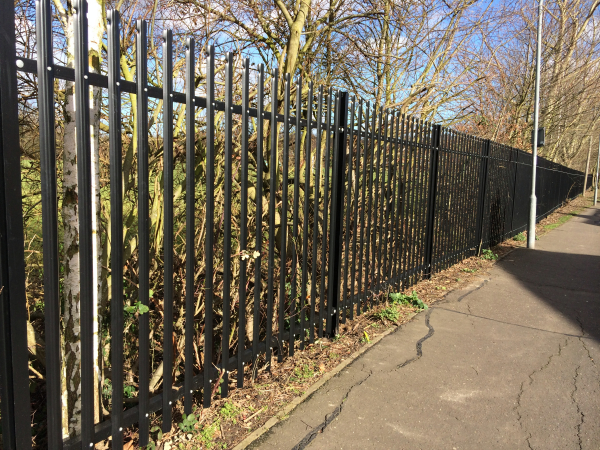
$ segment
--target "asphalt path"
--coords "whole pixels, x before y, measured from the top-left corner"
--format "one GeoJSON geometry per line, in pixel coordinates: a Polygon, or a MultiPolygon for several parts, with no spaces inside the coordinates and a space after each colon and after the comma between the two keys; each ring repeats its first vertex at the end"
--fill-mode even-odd
{"type": "Polygon", "coordinates": [[[269,449],[600,449],[600,208],[590,208],[536,241],[536,250],[516,249],[496,265],[488,275],[465,289],[450,293],[447,298],[386,337],[329,381],[281,422],[252,444],[250,448],[269,449]]]}

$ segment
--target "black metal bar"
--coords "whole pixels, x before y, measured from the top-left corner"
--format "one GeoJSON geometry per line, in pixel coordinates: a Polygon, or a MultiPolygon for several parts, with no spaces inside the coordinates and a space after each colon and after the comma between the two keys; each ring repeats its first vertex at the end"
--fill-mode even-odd
{"type": "Polygon", "coordinates": [[[398,254],[397,259],[397,272],[395,278],[398,284],[398,290],[401,290],[403,285],[405,265],[405,238],[407,186],[408,160],[407,141],[408,129],[408,117],[403,114],[401,120],[401,131],[400,135],[399,164],[401,164],[401,171],[399,177],[399,182],[402,189],[399,193],[399,200],[401,203],[398,208],[398,239],[397,250],[398,254]]]}
{"type": "MultiPolygon", "coordinates": [[[[449,153],[446,163],[446,174],[448,187],[445,204],[446,202],[447,213],[446,248],[447,255],[446,268],[450,265],[451,258],[453,253],[453,228],[454,214],[452,209],[453,203],[452,204],[454,185],[454,171],[453,173],[454,161],[459,153],[449,153]]],[[[462,150],[462,136],[458,133],[454,133],[454,144],[457,149],[462,150]]]]}
{"type": "Polygon", "coordinates": [[[415,146],[416,167],[415,178],[415,194],[414,217],[413,231],[414,241],[413,245],[414,249],[412,263],[413,268],[411,284],[415,284],[418,280],[418,275],[420,264],[420,258],[422,247],[420,243],[421,228],[420,224],[422,203],[424,190],[423,181],[424,171],[424,131],[425,123],[423,119],[419,119],[417,128],[415,146]]]}
{"type": "Polygon", "coordinates": [[[256,204],[256,237],[255,250],[258,255],[255,259],[255,276],[254,299],[253,324],[253,334],[252,359],[254,367],[257,363],[259,347],[260,304],[262,289],[262,239],[262,197],[263,169],[264,165],[263,148],[264,133],[263,124],[264,109],[263,105],[264,97],[264,64],[259,64],[259,72],[257,94],[257,109],[258,113],[257,126],[256,170],[257,174],[255,202],[256,204]]]}
{"type": "Polygon", "coordinates": [[[379,189],[380,179],[381,157],[383,152],[381,142],[381,134],[384,121],[383,119],[386,113],[383,107],[379,108],[376,143],[372,142],[376,153],[376,165],[373,183],[373,194],[374,200],[373,211],[373,225],[369,219],[369,224],[372,228],[370,234],[372,237],[371,243],[370,283],[371,307],[374,307],[377,294],[375,287],[377,278],[376,274],[379,268],[377,264],[378,234],[378,226],[379,210],[378,210],[380,195],[379,189]]]}
{"type": "Polygon", "coordinates": [[[334,139],[332,185],[332,200],[331,223],[329,243],[328,306],[326,333],[330,336],[334,336],[338,334],[340,312],[340,297],[342,257],[343,205],[345,181],[344,177],[347,139],[348,92],[338,92],[336,98],[336,111],[334,127],[335,139],[334,139]]]}
{"type": "Polygon", "coordinates": [[[397,258],[398,238],[398,220],[400,209],[400,201],[397,195],[400,191],[401,181],[400,179],[402,166],[401,161],[401,154],[399,151],[402,128],[401,127],[401,116],[398,111],[395,115],[395,136],[393,150],[393,184],[391,196],[390,239],[391,240],[390,253],[390,262],[387,275],[391,282],[394,289],[396,289],[398,260],[397,258]]]}
{"type": "MultiPolygon", "coordinates": [[[[353,320],[355,299],[360,293],[355,291],[355,286],[357,266],[356,264],[357,256],[357,243],[359,218],[359,199],[360,175],[361,139],[362,116],[363,102],[360,98],[358,112],[358,129],[356,137],[356,166],[354,178],[354,205],[352,240],[352,265],[350,279],[350,296],[349,300],[350,306],[350,319],[353,320]]],[[[352,101],[353,105],[352,112],[351,132],[353,133],[354,125],[354,115],[355,99],[354,96],[352,101]]],[[[349,180],[351,180],[352,174],[349,168],[349,180]]],[[[351,141],[355,140],[352,133],[351,141]]]]}
{"type": "Polygon", "coordinates": [[[410,285],[414,284],[414,275],[416,271],[416,256],[418,248],[416,244],[417,232],[417,221],[419,190],[418,182],[419,176],[419,149],[420,121],[414,118],[411,138],[412,144],[412,165],[411,188],[411,209],[409,229],[410,243],[409,252],[410,252],[408,272],[410,285]]]}
{"type": "MultiPolygon", "coordinates": [[[[242,252],[247,252],[248,226],[248,141],[249,129],[248,125],[249,91],[249,85],[250,65],[249,58],[245,58],[243,62],[242,73],[242,105],[241,128],[241,192],[240,197],[241,209],[240,213],[241,217],[240,230],[240,248],[242,252]]],[[[245,349],[246,311],[247,290],[246,289],[248,260],[249,255],[246,253],[246,257],[242,257],[240,264],[239,296],[238,313],[239,320],[238,325],[237,373],[237,387],[242,389],[244,377],[244,364],[243,356],[245,349]]],[[[260,220],[257,215],[256,223],[260,220]]]]}
{"type": "Polygon", "coordinates": [[[425,278],[431,278],[432,272],[433,249],[434,233],[434,216],[436,201],[437,183],[438,167],[441,126],[437,125],[433,129],[434,137],[430,150],[431,152],[429,170],[428,204],[427,202],[427,216],[425,250],[425,278]]]}
{"type": "Polygon", "coordinates": [[[316,315],[316,280],[318,237],[319,201],[320,189],[321,157],[322,114],[323,98],[323,87],[319,86],[318,98],[317,115],[318,119],[317,123],[316,140],[316,151],[315,155],[316,163],[314,181],[314,192],[313,223],[312,256],[311,262],[312,264],[311,271],[311,292],[310,296],[311,302],[310,320],[309,327],[309,342],[314,343],[314,334],[316,315]]]}
{"type": "Polygon", "coordinates": [[[479,194],[478,209],[476,227],[475,244],[476,248],[475,252],[477,255],[481,251],[482,243],[482,237],[483,217],[485,204],[488,173],[488,161],[490,146],[490,141],[486,140],[482,147],[481,160],[481,166],[479,180],[479,194]]]}
{"type": "MultiPolygon", "coordinates": [[[[347,163],[343,164],[348,166],[347,176],[345,175],[348,188],[347,189],[345,220],[344,269],[342,278],[344,285],[342,291],[340,306],[343,311],[342,323],[346,322],[349,306],[350,308],[350,317],[352,317],[352,305],[351,300],[352,294],[348,292],[350,249],[350,237],[351,233],[350,226],[350,219],[352,208],[352,173],[354,154],[354,134],[355,97],[353,95],[351,99],[350,124],[348,132],[349,149],[347,154],[344,152],[344,158],[347,158],[347,163]]],[[[342,126],[346,127],[347,123],[342,126]]],[[[356,207],[355,202],[353,207],[356,207]]]]}
{"type": "MultiPolygon", "coordinates": [[[[289,120],[290,98],[290,73],[284,74],[284,110],[282,162],[282,194],[280,222],[280,271],[279,304],[278,362],[283,361],[284,324],[286,300],[286,276],[287,254],[287,216],[289,161],[289,120]]],[[[290,336],[293,336],[293,316],[291,306],[290,307],[290,336]]],[[[293,347],[293,337],[291,341],[293,347]]]]}
{"type": "MultiPolygon", "coordinates": [[[[319,296],[319,311],[318,336],[323,338],[324,321],[328,322],[329,312],[329,306],[325,306],[326,274],[326,265],[328,242],[327,244],[328,232],[328,226],[330,213],[329,206],[330,162],[331,158],[331,128],[332,110],[333,92],[331,86],[328,90],[326,123],[325,134],[324,174],[323,193],[323,222],[322,224],[323,234],[321,238],[321,274],[319,296]]],[[[330,280],[328,278],[327,286],[330,280]]]]}
{"type": "Polygon", "coordinates": [[[478,139],[474,144],[471,150],[470,159],[470,173],[471,171],[470,179],[469,200],[470,224],[470,228],[467,241],[467,244],[469,256],[471,256],[473,252],[472,250],[475,246],[475,242],[476,238],[475,233],[475,225],[473,222],[477,217],[476,206],[478,202],[479,194],[478,190],[479,182],[479,174],[481,167],[479,155],[482,139],[478,139]],[[475,212],[473,212],[473,208],[475,208],[475,212]]]}
{"type": "Polygon", "coordinates": [[[362,185],[361,198],[361,210],[360,227],[359,250],[358,256],[359,260],[357,296],[357,315],[360,315],[361,311],[361,296],[364,300],[363,300],[366,304],[366,296],[362,293],[363,279],[365,279],[365,291],[366,289],[366,278],[363,274],[363,260],[366,259],[363,252],[364,248],[364,233],[368,232],[367,224],[365,222],[366,199],[367,181],[367,167],[371,160],[369,157],[368,140],[368,136],[370,108],[370,102],[366,103],[364,140],[362,185]]]}
{"type": "Polygon", "coordinates": [[[209,45],[207,49],[206,62],[206,168],[206,210],[205,219],[206,227],[205,250],[205,284],[204,288],[205,296],[205,332],[204,355],[203,402],[204,409],[210,407],[211,403],[212,370],[213,358],[213,312],[214,252],[213,248],[214,230],[214,165],[215,161],[214,134],[214,45],[209,45]]]}
{"type": "Polygon", "coordinates": [[[192,388],[194,352],[193,346],[194,342],[194,316],[195,304],[194,291],[195,251],[194,247],[195,223],[194,205],[195,201],[195,107],[193,98],[195,89],[195,42],[193,38],[187,38],[185,54],[186,60],[185,85],[186,93],[186,110],[185,114],[186,126],[186,231],[185,239],[186,243],[186,275],[185,318],[185,371],[184,386],[185,390],[184,403],[184,414],[192,414],[193,398],[193,392],[192,388]]]}
{"type": "Polygon", "coordinates": [[[91,138],[88,132],[90,124],[89,117],[88,45],[87,4],[86,0],[78,0],[74,12],[75,62],[76,121],[76,130],[86,130],[76,134],[79,229],[80,296],[81,364],[81,426],[82,448],[88,448],[93,442],[94,408],[93,330],[94,304],[95,285],[92,236],[92,184],[91,169],[92,165],[91,138]]]}
{"type": "Polygon", "coordinates": [[[392,248],[393,243],[390,241],[391,223],[394,202],[393,195],[395,184],[395,179],[393,170],[396,166],[394,160],[394,121],[396,117],[396,111],[391,111],[386,130],[386,137],[385,142],[388,142],[388,126],[389,128],[389,148],[385,154],[389,153],[385,167],[386,179],[384,189],[382,202],[383,206],[383,227],[382,252],[383,264],[382,279],[384,291],[389,287],[390,277],[388,270],[388,253],[392,248]]]}
{"type": "MultiPolygon", "coordinates": [[[[454,264],[459,247],[458,240],[460,223],[458,195],[459,189],[459,159],[463,154],[452,155],[451,164],[451,175],[453,180],[451,192],[451,211],[452,215],[451,238],[452,243],[450,265],[454,264]]],[[[468,141],[465,135],[461,133],[460,137],[460,141],[463,152],[468,152],[468,141]]]]}
{"type": "MultiPolygon", "coordinates": [[[[468,225],[468,221],[465,212],[468,206],[467,199],[467,195],[468,191],[465,189],[468,183],[468,155],[461,155],[461,175],[460,179],[461,183],[460,196],[460,212],[461,218],[460,241],[460,260],[464,259],[467,245],[465,243],[468,237],[467,231],[468,225]]],[[[477,138],[472,138],[470,144],[469,149],[469,153],[471,153],[476,144],[477,138]]]]}
{"type": "Polygon", "coordinates": [[[407,161],[405,192],[406,199],[405,206],[405,217],[404,236],[405,248],[403,254],[404,259],[403,266],[403,288],[408,284],[410,265],[410,259],[412,250],[412,235],[411,237],[412,228],[411,224],[412,220],[412,207],[413,203],[412,199],[413,189],[414,156],[413,139],[414,135],[415,119],[412,117],[407,117],[406,145],[406,153],[405,158],[407,161]]]}
{"type": "MultiPolygon", "coordinates": [[[[302,79],[300,74],[296,82],[296,114],[294,152],[294,183],[293,204],[292,211],[293,215],[292,224],[292,246],[293,250],[292,257],[292,273],[290,303],[290,321],[289,344],[289,356],[294,356],[294,341],[297,334],[296,327],[296,322],[300,313],[297,299],[298,259],[298,254],[299,188],[300,166],[301,136],[301,126],[300,121],[302,113],[302,79]]],[[[307,218],[305,214],[305,222],[307,218]]]]}
{"type": "MultiPolygon", "coordinates": [[[[372,226],[371,222],[372,214],[372,208],[374,192],[373,191],[374,187],[373,178],[375,167],[374,156],[375,158],[375,139],[377,112],[378,108],[374,106],[371,128],[370,140],[369,144],[370,148],[370,155],[369,162],[370,166],[368,182],[368,200],[366,228],[366,240],[367,238],[365,253],[365,290],[364,303],[363,307],[365,311],[369,308],[368,303],[369,298],[372,296],[372,282],[370,277],[371,263],[371,252],[370,252],[372,232],[372,226]]],[[[371,299],[371,307],[374,305],[371,299]]]]}
{"type": "Polygon", "coordinates": [[[381,282],[386,282],[386,280],[382,278],[382,272],[385,271],[385,262],[382,261],[383,256],[382,251],[383,244],[385,240],[385,230],[384,223],[387,223],[387,189],[390,182],[388,178],[389,176],[387,167],[388,161],[387,155],[388,151],[387,139],[388,135],[389,117],[390,114],[388,110],[384,111],[385,116],[383,122],[383,138],[380,142],[383,155],[381,170],[380,169],[381,177],[380,187],[378,190],[378,196],[380,199],[379,212],[378,214],[380,218],[379,225],[379,238],[377,242],[377,261],[378,259],[377,270],[376,285],[381,286],[381,282]]]}
{"type": "MultiPolygon", "coordinates": [[[[428,172],[427,167],[429,162],[427,157],[429,142],[428,143],[429,131],[429,123],[423,120],[421,123],[420,135],[419,155],[420,166],[418,171],[419,177],[419,195],[417,219],[417,236],[418,248],[415,265],[419,268],[423,267],[424,263],[424,240],[426,208],[428,172]]],[[[418,269],[415,272],[415,283],[418,281],[422,271],[418,269]]]]}
{"type": "Polygon", "coordinates": [[[514,224],[515,216],[515,212],[516,200],[517,190],[518,170],[519,166],[518,161],[518,150],[513,148],[514,158],[514,174],[513,187],[512,200],[511,223],[510,231],[511,233],[511,237],[515,235],[514,230],[515,232],[515,222],[514,224]]]}
{"type": "MultiPolygon", "coordinates": [[[[232,184],[233,171],[232,168],[232,131],[225,132],[224,161],[224,232],[223,255],[223,315],[221,347],[221,357],[223,362],[229,361],[229,348],[231,305],[231,248],[232,184]]],[[[232,52],[228,52],[226,57],[225,74],[225,110],[224,114],[225,122],[225,130],[233,130],[233,124],[232,110],[233,102],[233,56],[232,52]]],[[[223,376],[216,382],[221,383],[221,397],[224,398],[228,396],[228,369],[225,363],[222,363],[223,376]]]]}
{"type": "MultiPolygon", "coordinates": [[[[137,133],[138,155],[138,222],[139,244],[139,300],[141,304],[148,307],[149,303],[150,238],[149,215],[149,156],[148,133],[148,96],[143,87],[147,84],[147,23],[143,20],[137,21],[136,39],[137,95],[137,133]]],[[[149,313],[139,315],[139,442],[140,446],[146,446],[149,441],[149,416],[148,412],[149,390],[149,372],[150,368],[149,351],[149,313]]]]}
{"type": "MultiPolygon", "coordinates": [[[[300,300],[300,349],[304,349],[306,324],[305,323],[306,316],[305,305],[308,298],[307,292],[308,274],[308,250],[309,228],[310,188],[311,166],[311,155],[312,129],[310,125],[312,121],[313,93],[313,84],[310,80],[307,99],[307,124],[305,147],[305,163],[304,198],[302,244],[302,280],[300,300]]],[[[314,314],[314,308],[309,317],[309,328],[313,330],[314,314]]],[[[314,278],[311,278],[311,284],[314,284],[314,278]]],[[[315,182],[315,193],[317,188],[315,182]]]]}
{"type": "MultiPolygon", "coordinates": [[[[23,215],[22,204],[20,147],[19,142],[18,91],[14,56],[16,52],[15,25],[15,10],[13,2],[0,2],[0,103],[0,287],[0,402],[3,445],[5,449],[24,449],[31,448],[31,406],[29,392],[29,378],[27,340],[27,305],[25,281],[23,215]]],[[[54,343],[55,349],[47,348],[47,364],[59,348],[54,343]]],[[[51,320],[48,309],[46,309],[46,321],[51,320]]],[[[51,12],[48,3],[46,11],[51,12]]],[[[58,330],[58,320],[54,323],[58,330]]],[[[53,374],[58,370],[54,366],[53,374]]],[[[44,221],[44,225],[52,226],[44,221]]],[[[47,371],[52,368],[47,365],[47,371]]]]}
{"type": "Polygon", "coordinates": [[[473,253],[472,249],[476,246],[475,242],[476,238],[475,231],[475,223],[477,219],[477,211],[474,207],[477,202],[478,194],[477,190],[479,178],[478,179],[480,165],[479,156],[479,150],[482,144],[483,139],[479,139],[476,145],[473,149],[473,152],[471,156],[471,175],[470,196],[471,200],[470,204],[471,220],[471,227],[468,245],[470,250],[469,255],[470,257],[473,253]]]}
{"type": "Polygon", "coordinates": [[[410,116],[405,116],[405,131],[403,144],[403,148],[404,158],[403,156],[404,172],[403,176],[404,182],[402,222],[403,223],[401,231],[402,236],[401,249],[402,258],[401,263],[402,263],[401,276],[401,288],[403,288],[407,277],[408,253],[408,239],[409,235],[408,231],[409,217],[410,212],[409,207],[409,192],[411,165],[411,159],[412,153],[409,140],[411,135],[412,119],[410,116]]]}
{"type": "MultiPolygon", "coordinates": [[[[112,246],[111,255],[111,370],[114,381],[124,380],[123,361],[123,213],[122,188],[123,179],[122,170],[121,103],[120,76],[120,14],[118,10],[110,10],[107,17],[108,57],[108,73],[109,81],[108,90],[109,112],[109,147],[110,169],[110,203],[111,239],[112,246]]],[[[118,382],[112,383],[111,407],[111,420],[112,448],[121,450],[123,446],[123,382],[118,382]]],[[[49,407],[48,412],[55,409],[49,407]]]]}
{"type": "Polygon", "coordinates": [[[38,107],[39,113],[41,188],[42,196],[43,250],[44,299],[45,311],[45,335],[47,356],[46,379],[47,411],[56,411],[56,414],[47,414],[47,437],[48,447],[62,449],[62,416],[61,393],[60,304],[58,238],[58,214],[55,131],[54,86],[54,72],[47,69],[53,66],[52,19],[52,12],[49,0],[37,0],[36,5],[36,34],[38,57],[38,107]]]}
{"type": "Polygon", "coordinates": [[[446,134],[444,128],[440,126],[438,127],[436,140],[438,145],[438,157],[436,175],[436,202],[434,208],[434,222],[433,226],[434,230],[434,238],[432,247],[431,268],[431,274],[435,273],[438,269],[438,265],[441,247],[443,243],[443,216],[441,212],[443,205],[441,204],[439,192],[443,187],[443,168],[444,150],[446,146],[446,134]]]}
{"type": "Polygon", "coordinates": [[[270,176],[269,181],[270,188],[269,197],[269,239],[268,262],[267,314],[266,333],[266,340],[267,344],[266,353],[266,360],[270,369],[271,366],[272,340],[272,325],[274,317],[273,303],[274,299],[274,278],[276,226],[276,200],[278,160],[277,156],[278,152],[278,131],[277,118],[279,87],[278,86],[278,69],[273,69],[271,83],[271,137],[269,171],[270,176]]]}
{"type": "Polygon", "coordinates": [[[172,426],[172,397],[171,392],[173,384],[172,372],[173,368],[173,311],[174,289],[173,281],[174,261],[174,208],[173,204],[174,176],[173,141],[173,103],[170,96],[173,90],[173,39],[171,30],[165,30],[163,34],[163,98],[168,99],[163,104],[163,168],[164,190],[164,301],[163,371],[162,432],[166,433],[170,431],[172,426]]]}
{"type": "MultiPolygon", "coordinates": [[[[471,177],[471,171],[472,167],[470,163],[471,159],[471,155],[462,155],[463,162],[462,167],[463,179],[461,191],[462,198],[461,211],[463,225],[462,229],[461,244],[462,249],[461,254],[461,259],[468,258],[470,237],[471,232],[470,227],[471,221],[470,223],[468,212],[472,204],[470,201],[469,196],[473,190],[469,189],[471,177]]],[[[469,150],[469,154],[472,154],[477,145],[478,138],[473,139],[469,150]]]]}

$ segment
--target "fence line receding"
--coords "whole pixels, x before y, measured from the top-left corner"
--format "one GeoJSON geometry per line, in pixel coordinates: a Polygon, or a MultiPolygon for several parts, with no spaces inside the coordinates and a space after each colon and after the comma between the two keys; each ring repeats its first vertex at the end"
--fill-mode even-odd
{"type": "MultiPolygon", "coordinates": [[[[214,395],[227,396],[231,377],[242,388],[245,373],[280,359],[320,337],[336,335],[339,325],[383,301],[387,292],[400,290],[527,229],[532,154],[374,105],[341,91],[312,86],[275,70],[270,74],[230,55],[216,62],[212,46],[203,58],[204,82],[196,87],[197,54],[193,38],[186,40],[184,92],[174,91],[172,32],[165,32],[162,53],[162,87],[148,85],[147,32],[144,20],[137,23],[135,83],[120,78],[120,18],[117,11],[108,12],[107,74],[90,73],[88,64],[86,1],[77,2],[75,68],[54,65],[49,0],[37,1],[37,60],[15,57],[15,36],[2,35],[2,176],[0,201],[1,297],[2,430],[6,449],[31,447],[29,387],[22,379],[28,368],[24,320],[27,314],[23,260],[24,230],[13,222],[23,222],[19,157],[17,71],[33,77],[39,90],[33,106],[39,118],[40,201],[42,206],[43,278],[45,364],[46,444],[49,448],[87,448],[111,436],[113,448],[122,448],[124,429],[137,425],[141,447],[148,444],[151,414],[162,410],[162,431],[171,430],[175,401],[182,400],[187,415],[199,401],[208,408],[214,395]],[[100,243],[112,242],[105,272],[112,282],[101,321],[94,298],[94,204],[89,133],[77,133],[80,288],[81,402],[80,433],[63,439],[62,361],[61,224],[57,187],[63,175],[57,160],[56,112],[59,107],[55,79],[75,83],[77,130],[90,130],[89,89],[99,87],[106,113],[100,151],[107,155],[106,184],[98,200],[106,214],[100,243]],[[111,417],[104,419],[94,412],[95,391],[110,369],[111,389],[100,400],[111,417]],[[93,332],[97,322],[103,346],[110,342],[109,355],[97,357],[93,332]],[[132,134],[125,116],[135,117],[137,134],[132,134]],[[151,383],[160,366],[162,382],[151,383]],[[136,153],[127,157],[135,138],[136,153]]],[[[539,157],[537,177],[538,220],[581,192],[584,174],[539,157]]],[[[1,25],[14,29],[14,15],[5,11],[1,25]]]]}

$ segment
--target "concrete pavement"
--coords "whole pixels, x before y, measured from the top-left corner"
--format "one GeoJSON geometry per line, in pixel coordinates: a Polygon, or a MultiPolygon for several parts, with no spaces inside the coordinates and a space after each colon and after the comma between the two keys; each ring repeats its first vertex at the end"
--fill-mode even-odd
{"type": "Polygon", "coordinates": [[[328,382],[280,423],[250,446],[256,449],[571,449],[600,449],[600,208],[590,208],[536,242],[537,250],[517,249],[497,264],[488,277],[464,290],[450,293],[447,298],[385,338],[328,382]]]}

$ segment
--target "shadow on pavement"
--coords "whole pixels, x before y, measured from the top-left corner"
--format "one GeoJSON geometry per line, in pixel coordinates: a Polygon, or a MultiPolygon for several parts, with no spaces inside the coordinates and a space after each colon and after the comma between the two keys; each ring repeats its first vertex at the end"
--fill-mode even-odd
{"type": "MultiPolygon", "coordinates": [[[[582,332],[600,342],[600,256],[585,254],[564,253],[539,250],[532,251],[525,249],[517,249],[510,257],[500,263],[502,269],[517,279],[524,287],[582,329],[582,332]]],[[[594,217],[599,218],[597,212],[594,217]]]]}

